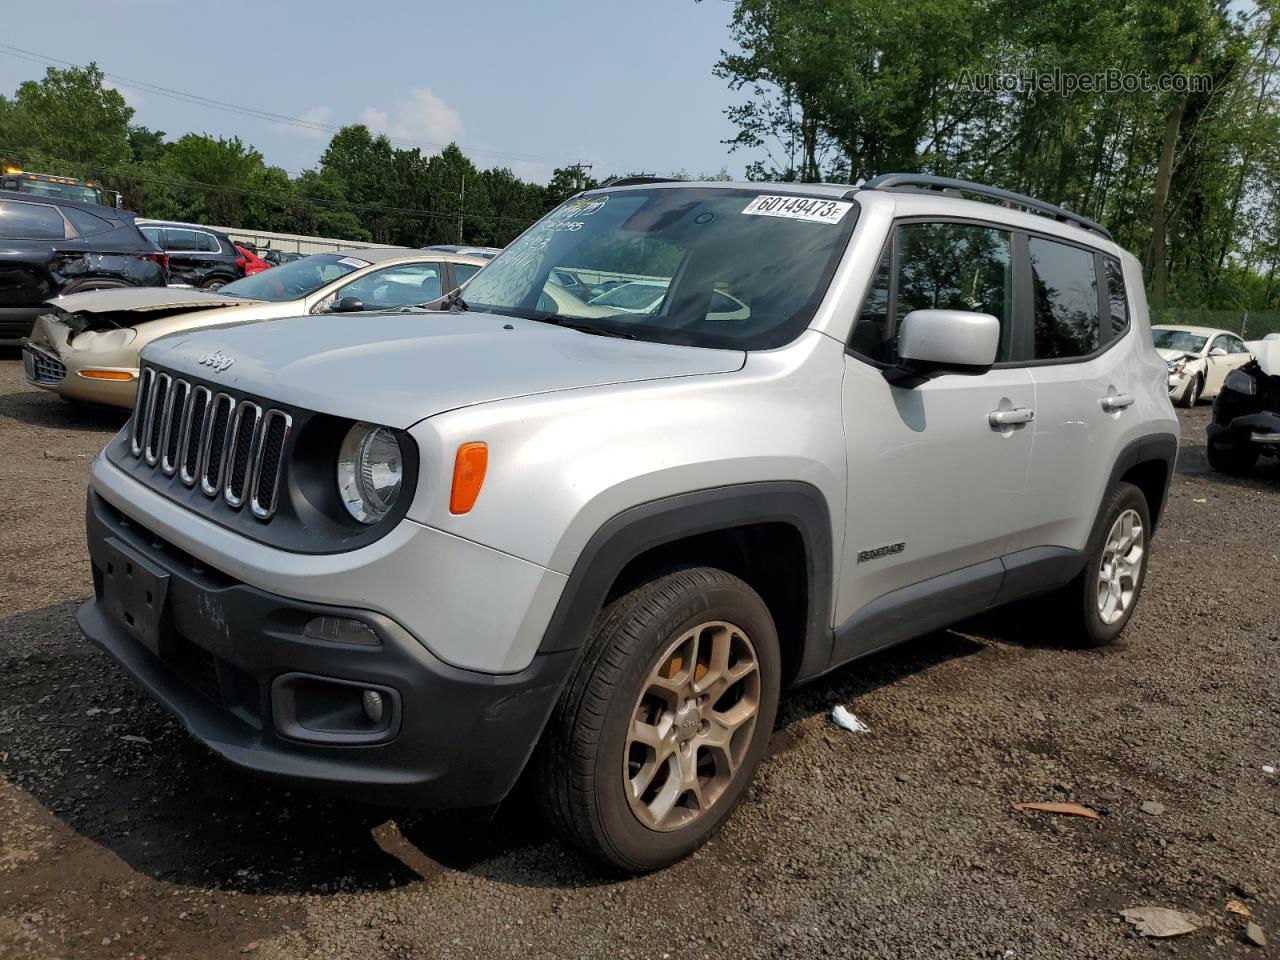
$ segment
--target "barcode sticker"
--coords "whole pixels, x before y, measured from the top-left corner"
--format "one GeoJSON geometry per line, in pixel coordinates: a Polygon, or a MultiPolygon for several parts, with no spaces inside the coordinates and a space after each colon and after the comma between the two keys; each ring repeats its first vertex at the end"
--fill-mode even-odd
{"type": "Polygon", "coordinates": [[[847,212],[853,205],[852,201],[832,200],[795,196],[761,195],[753,199],[742,212],[748,215],[774,216],[792,219],[831,224],[839,223],[847,212]]]}

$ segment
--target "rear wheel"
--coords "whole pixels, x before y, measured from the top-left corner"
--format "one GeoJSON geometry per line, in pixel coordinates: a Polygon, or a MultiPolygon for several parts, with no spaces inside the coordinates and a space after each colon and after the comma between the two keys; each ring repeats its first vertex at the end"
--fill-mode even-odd
{"type": "Polygon", "coordinates": [[[1206,450],[1208,462],[1213,469],[1226,474],[1237,475],[1246,473],[1254,467],[1260,456],[1259,448],[1250,443],[1242,443],[1220,446],[1210,442],[1206,450]]]}
{"type": "Polygon", "coordinates": [[[1084,569],[1059,595],[1059,624],[1068,635],[1090,646],[1103,646],[1114,642],[1123,631],[1133,613],[1143,585],[1150,551],[1151,521],[1147,502],[1141,490],[1132,484],[1121,482],[1111,493],[1089,545],[1084,569]]]}
{"type": "Polygon", "coordinates": [[[748,585],[724,571],[706,567],[678,571],[644,584],[610,604],[597,619],[582,662],[553,713],[540,754],[539,775],[544,804],[555,828],[571,843],[598,860],[632,873],[661,868],[691,853],[720,827],[743,795],[766,748],[776,714],[780,677],[780,659],[774,623],[763,601],[748,585]]]}
{"type": "Polygon", "coordinates": [[[228,282],[225,278],[219,277],[213,277],[201,283],[200,288],[204,290],[216,290],[222,287],[228,282]]]}
{"type": "Polygon", "coordinates": [[[108,279],[90,279],[69,284],[62,291],[63,295],[67,295],[94,290],[99,290],[123,288],[132,286],[126,282],[108,279]]]}

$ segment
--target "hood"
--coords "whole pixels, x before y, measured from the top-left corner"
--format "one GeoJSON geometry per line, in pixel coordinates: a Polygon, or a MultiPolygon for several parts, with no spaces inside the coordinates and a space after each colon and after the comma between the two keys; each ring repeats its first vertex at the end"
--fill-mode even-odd
{"type": "Polygon", "coordinates": [[[1280,376],[1280,340],[1265,340],[1249,344],[1263,373],[1269,376],[1280,376]]]}
{"type": "Polygon", "coordinates": [[[89,291],[58,297],[48,301],[50,305],[69,313],[82,312],[100,313],[123,311],[147,312],[154,311],[197,310],[259,302],[251,299],[226,296],[217,293],[192,289],[176,289],[164,287],[131,287],[89,291]]]}
{"type": "Polygon", "coordinates": [[[1191,358],[1195,358],[1196,354],[1191,354],[1181,350],[1166,348],[1158,348],[1156,351],[1161,358],[1167,362],[1181,359],[1184,357],[1191,358]]]}
{"type": "Polygon", "coordinates": [[[210,329],[187,335],[175,334],[153,342],[143,351],[143,359],[200,379],[324,413],[404,428],[426,417],[452,409],[497,400],[570,389],[666,378],[733,372],[743,367],[746,353],[634,341],[589,334],[524,319],[484,313],[415,312],[388,314],[346,314],[297,317],[266,323],[210,329]],[[222,372],[200,360],[221,353],[222,372]]]}

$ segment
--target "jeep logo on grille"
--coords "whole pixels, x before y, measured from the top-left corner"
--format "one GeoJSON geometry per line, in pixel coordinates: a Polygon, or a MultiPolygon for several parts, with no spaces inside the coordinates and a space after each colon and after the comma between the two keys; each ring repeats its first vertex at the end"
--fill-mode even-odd
{"type": "Polygon", "coordinates": [[[207,354],[198,360],[199,364],[208,366],[213,368],[216,372],[221,373],[231,366],[235,361],[233,357],[228,356],[217,350],[212,353],[207,354]]]}

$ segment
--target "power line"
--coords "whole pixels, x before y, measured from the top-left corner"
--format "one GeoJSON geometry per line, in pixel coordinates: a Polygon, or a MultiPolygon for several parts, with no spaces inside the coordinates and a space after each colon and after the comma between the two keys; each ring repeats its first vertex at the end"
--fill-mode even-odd
{"type": "MultiPolygon", "coordinates": [[[[313,131],[335,134],[341,130],[341,126],[275,113],[269,111],[205,97],[108,72],[102,70],[104,76],[127,86],[184,102],[197,104],[253,118],[313,131]]],[[[84,65],[6,44],[0,42],[0,53],[48,66],[57,64],[84,70],[84,65]]],[[[520,154],[459,145],[470,154],[483,155],[501,159],[558,164],[567,158],[527,154],[520,154]]],[[[449,144],[386,135],[391,142],[438,150],[444,149],[449,144]]]]}

